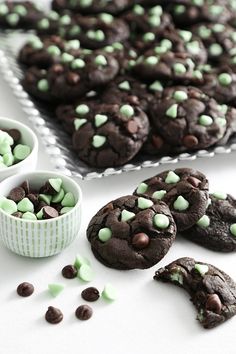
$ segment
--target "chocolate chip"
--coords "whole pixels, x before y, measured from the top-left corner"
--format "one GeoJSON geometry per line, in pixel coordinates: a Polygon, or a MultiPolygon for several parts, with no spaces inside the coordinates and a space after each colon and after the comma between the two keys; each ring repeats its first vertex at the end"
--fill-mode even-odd
{"type": "Polygon", "coordinates": [[[29,181],[28,183],[28,181],[24,181],[21,185],[20,187],[22,187],[25,191],[25,193],[26,195],[30,193],[29,181]]]}
{"type": "Polygon", "coordinates": [[[127,102],[132,105],[139,105],[140,103],[139,98],[136,96],[132,95],[127,97],[127,102]]]}
{"type": "Polygon", "coordinates": [[[59,215],[58,211],[54,208],[49,206],[45,206],[44,208],[43,206],[43,215],[45,219],[50,219],[58,217],[59,215]]]}
{"type": "Polygon", "coordinates": [[[53,187],[48,180],[43,187],[42,189],[44,194],[48,194],[55,195],[58,193],[53,187]]]}
{"type": "Polygon", "coordinates": [[[127,125],[127,129],[129,132],[129,133],[133,134],[137,133],[138,129],[138,124],[134,121],[132,120],[128,122],[127,125]]]}
{"type": "Polygon", "coordinates": [[[153,135],[152,138],[152,142],[154,146],[157,150],[161,148],[162,147],[164,143],[163,139],[159,136],[155,135],[153,135]]]}
{"type": "Polygon", "coordinates": [[[93,313],[93,311],[91,307],[87,305],[82,305],[80,306],[76,309],[76,310],[75,314],[77,318],[84,321],[85,320],[86,320],[90,319],[93,313]]]}
{"type": "Polygon", "coordinates": [[[63,317],[63,316],[62,312],[58,309],[52,306],[49,306],[47,311],[45,315],[45,317],[46,321],[52,324],[57,324],[62,321],[63,317]]]}
{"type": "Polygon", "coordinates": [[[114,207],[112,203],[110,203],[106,205],[102,210],[102,214],[104,214],[114,209],[114,207]]]}
{"type": "Polygon", "coordinates": [[[23,214],[23,213],[18,211],[14,213],[11,215],[15,217],[21,218],[23,214]]]}
{"type": "Polygon", "coordinates": [[[13,189],[12,189],[9,194],[8,199],[10,199],[17,203],[21,201],[25,196],[25,190],[21,187],[17,187],[13,189]]]}
{"type": "Polygon", "coordinates": [[[63,73],[64,69],[62,65],[58,64],[52,66],[52,71],[57,74],[59,74],[63,73]]]}
{"type": "Polygon", "coordinates": [[[80,77],[77,73],[69,72],[66,77],[67,82],[71,85],[75,85],[80,81],[80,77]]]}
{"type": "Polygon", "coordinates": [[[31,193],[27,195],[27,198],[33,203],[35,207],[37,206],[39,202],[38,199],[38,194],[35,194],[31,193]]]}
{"type": "Polygon", "coordinates": [[[99,299],[100,295],[98,290],[94,287],[89,287],[85,289],[84,289],[81,294],[81,297],[85,300],[91,302],[97,301],[99,299]]]}
{"type": "Polygon", "coordinates": [[[205,307],[206,309],[206,310],[214,312],[214,313],[219,314],[221,313],[222,305],[221,301],[218,295],[216,294],[210,294],[212,295],[208,295],[205,307]]]}
{"type": "Polygon", "coordinates": [[[139,250],[143,249],[147,247],[150,241],[149,237],[144,233],[138,233],[134,235],[132,239],[132,244],[135,248],[139,250]]]}
{"type": "Polygon", "coordinates": [[[187,147],[188,148],[192,148],[198,145],[198,141],[197,137],[196,137],[193,135],[186,135],[183,139],[183,145],[187,147]]]}
{"type": "Polygon", "coordinates": [[[193,186],[197,188],[201,183],[202,182],[198,179],[194,177],[191,176],[187,178],[187,181],[193,186]]]}
{"type": "Polygon", "coordinates": [[[27,297],[33,294],[34,290],[34,286],[31,284],[27,282],[24,282],[20,284],[17,288],[17,293],[18,295],[23,297],[27,297]]]}
{"type": "Polygon", "coordinates": [[[15,129],[10,129],[8,132],[9,135],[13,138],[14,142],[14,143],[18,143],[20,141],[21,137],[21,132],[19,130],[15,129]]]}
{"type": "Polygon", "coordinates": [[[62,273],[63,277],[68,279],[72,279],[76,277],[78,272],[77,273],[77,268],[75,266],[71,265],[69,265],[65,266],[62,270],[62,273]]]}

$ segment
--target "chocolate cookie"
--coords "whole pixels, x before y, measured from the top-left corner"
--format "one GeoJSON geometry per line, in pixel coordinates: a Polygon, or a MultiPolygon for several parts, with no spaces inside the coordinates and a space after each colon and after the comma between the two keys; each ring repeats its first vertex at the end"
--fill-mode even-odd
{"type": "Polygon", "coordinates": [[[92,166],[101,167],[111,167],[123,165],[133,158],[141,148],[148,135],[149,129],[149,122],[147,116],[139,107],[126,104],[121,106],[117,105],[104,105],[96,106],[86,117],[74,120],[76,131],[73,136],[73,146],[80,159],[92,166]]]}
{"type": "Polygon", "coordinates": [[[236,314],[236,283],[227,274],[210,264],[196,261],[191,258],[185,257],[176,260],[165,267],[158,270],[155,274],[154,279],[159,281],[172,283],[184,289],[189,293],[190,297],[198,312],[197,319],[204,328],[209,329],[221,324],[229,319],[236,314]]]}
{"type": "Polygon", "coordinates": [[[189,229],[183,232],[183,236],[192,241],[212,250],[222,252],[229,252],[236,251],[236,203],[235,199],[231,196],[224,193],[217,192],[210,195],[209,204],[207,209],[204,215],[198,220],[196,224],[189,229]]]}
{"type": "Polygon", "coordinates": [[[235,106],[236,90],[236,73],[233,73],[230,69],[226,68],[221,68],[216,71],[212,71],[212,72],[204,75],[204,84],[201,88],[203,92],[204,92],[211,97],[215,98],[215,100],[222,104],[226,104],[230,105],[235,106]]]}
{"type": "Polygon", "coordinates": [[[131,11],[122,17],[126,20],[129,25],[132,32],[141,33],[150,32],[157,33],[161,32],[165,29],[169,28],[173,28],[173,24],[171,18],[169,14],[164,12],[161,6],[159,5],[149,8],[145,8],[140,5],[135,5],[131,11]]]}
{"type": "Polygon", "coordinates": [[[226,131],[227,123],[225,116],[215,100],[207,96],[199,89],[189,86],[176,86],[167,88],[163,91],[162,96],[159,100],[155,100],[150,107],[150,115],[153,125],[166,142],[168,144],[174,147],[175,151],[184,151],[204,149],[213,145],[223,137],[226,131]]]}
{"type": "Polygon", "coordinates": [[[208,55],[209,60],[215,61],[219,61],[222,55],[229,53],[231,49],[235,47],[236,41],[236,32],[233,28],[226,24],[217,23],[211,24],[213,23],[198,24],[192,28],[193,32],[200,37],[204,44],[207,49],[208,55]]]}
{"type": "MultiPolygon", "coordinates": [[[[197,70],[196,64],[188,53],[175,53],[169,50],[163,54],[160,54],[160,46],[158,46],[146,52],[141,56],[137,60],[132,68],[133,73],[138,77],[144,81],[163,80],[171,80],[175,82],[183,84],[196,83],[203,83],[202,73],[197,70]]],[[[166,46],[167,42],[163,45],[166,46]]]]}
{"type": "Polygon", "coordinates": [[[78,15],[73,17],[73,25],[61,27],[59,31],[60,35],[67,39],[76,39],[80,40],[82,46],[86,48],[95,49],[103,48],[108,45],[111,45],[116,42],[123,42],[128,38],[130,34],[128,25],[121,19],[113,17],[111,14],[103,13],[95,17],[78,15]]]}
{"type": "Polygon", "coordinates": [[[44,16],[42,9],[34,3],[30,1],[6,1],[0,3],[0,27],[3,28],[17,29],[21,28],[26,29],[35,29],[35,22],[43,18],[44,16]]]}
{"type": "Polygon", "coordinates": [[[60,12],[66,9],[73,10],[71,11],[83,14],[91,14],[104,13],[102,12],[113,14],[117,14],[123,11],[134,4],[134,0],[115,0],[111,1],[97,0],[74,0],[70,1],[64,0],[53,0],[52,3],[52,8],[57,11],[60,12]]]}
{"type": "Polygon", "coordinates": [[[52,35],[52,36],[41,38],[36,36],[32,36],[20,50],[18,58],[21,63],[27,66],[36,66],[42,68],[47,68],[54,64],[61,63],[63,59],[63,54],[67,53],[76,57],[77,57],[81,54],[80,46],[80,42],[77,40],[65,41],[58,36],[52,35]]]}
{"type": "Polygon", "coordinates": [[[107,84],[115,77],[119,70],[118,62],[111,55],[106,53],[100,54],[100,51],[87,54],[82,54],[77,58],[65,52],[62,58],[64,63],[51,66],[45,73],[44,84],[42,88],[36,77],[30,83],[27,71],[23,81],[23,85],[29,93],[41,99],[46,98],[47,101],[50,96],[50,100],[57,102],[59,101],[68,102],[74,101],[91,90],[97,89],[107,84]],[[43,96],[41,93],[43,88],[43,96]]]}
{"type": "Polygon", "coordinates": [[[175,220],[177,225],[178,231],[186,230],[196,223],[205,213],[207,207],[208,197],[208,182],[204,174],[189,168],[180,168],[178,169],[165,171],[157,175],[142,182],[134,192],[135,195],[146,197],[151,197],[155,200],[162,200],[168,205],[175,220]]]}
{"type": "Polygon", "coordinates": [[[173,4],[169,5],[168,10],[172,17],[176,25],[181,26],[190,26],[195,23],[206,22],[221,23],[223,24],[229,21],[232,17],[232,13],[230,8],[225,1],[217,0],[212,0],[210,1],[198,1],[199,5],[193,4],[193,2],[190,4],[173,4]]]}
{"type": "Polygon", "coordinates": [[[101,100],[104,102],[114,104],[125,104],[127,103],[132,105],[139,106],[142,110],[147,111],[149,104],[153,97],[154,96],[150,93],[148,91],[147,85],[137,80],[130,76],[126,75],[122,75],[117,77],[114,81],[109,84],[101,95],[101,100]]]}
{"type": "Polygon", "coordinates": [[[176,226],[169,209],[165,203],[157,201],[156,203],[149,199],[133,196],[124,196],[109,203],[99,210],[90,222],[87,231],[87,236],[94,254],[97,259],[105,265],[112,268],[128,270],[137,268],[144,269],[151,267],[162,259],[168,251],[174,241],[176,233],[176,226]]]}

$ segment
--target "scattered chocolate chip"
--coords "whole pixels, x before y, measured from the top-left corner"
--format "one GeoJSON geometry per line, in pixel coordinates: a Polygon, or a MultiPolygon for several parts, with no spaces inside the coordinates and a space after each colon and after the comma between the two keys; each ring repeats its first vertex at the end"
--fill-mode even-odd
{"type": "Polygon", "coordinates": [[[52,71],[57,74],[61,74],[64,70],[63,66],[59,64],[54,65],[52,67],[52,71]]]}
{"type": "Polygon", "coordinates": [[[45,315],[45,317],[46,321],[52,324],[57,324],[62,321],[63,317],[63,316],[62,312],[58,309],[52,306],[49,306],[47,311],[45,315]]]}
{"type": "Polygon", "coordinates": [[[77,268],[75,266],[71,265],[69,265],[65,266],[62,270],[62,273],[63,277],[68,279],[72,279],[76,277],[78,272],[77,273],[77,268]]]}
{"type": "Polygon", "coordinates": [[[20,284],[17,288],[17,293],[18,295],[23,297],[27,297],[33,294],[34,290],[34,286],[31,284],[27,282],[24,282],[20,284]]]}
{"type": "Polygon", "coordinates": [[[138,124],[134,121],[132,120],[128,122],[127,125],[127,129],[129,133],[133,134],[137,133],[138,129],[138,124]]]}
{"type": "Polygon", "coordinates": [[[20,141],[21,137],[21,132],[17,129],[10,129],[8,132],[9,135],[13,138],[14,142],[14,143],[18,143],[20,141]]]}
{"type": "Polygon", "coordinates": [[[138,233],[134,235],[132,239],[132,244],[135,248],[140,250],[146,248],[148,245],[150,241],[149,237],[144,233],[138,233]]]}
{"type": "Polygon", "coordinates": [[[208,295],[205,307],[206,309],[206,310],[214,312],[217,314],[219,314],[221,313],[222,305],[221,301],[218,295],[216,294],[210,294],[212,295],[208,295]]]}
{"type": "Polygon", "coordinates": [[[139,105],[140,103],[139,98],[136,96],[132,95],[127,97],[127,102],[132,105],[139,105]]]}
{"type": "Polygon", "coordinates": [[[10,199],[17,203],[21,201],[25,196],[25,190],[21,187],[17,187],[13,189],[12,189],[8,197],[8,199],[10,199]]]}
{"type": "Polygon", "coordinates": [[[114,207],[112,203],[107,204],[102,210],[103,215],[104,214],[114,209],[114,207]]]}
{"type": "Polygon", "coordinates": [[[69,72],[66,77],[67,82],[71,85],[76,85],[80,80],[80,76],[78,74],[71,72],[69,72]]]}
{"type": "Polygon", "coordinates": [[[45,219],[50,219],[58,217],[59,215],[58,211],[54,208],[49,206],[45,206],[44,208],[43,206],[43,215],[45,219]]]}
{"type": "Polygon", "coordinates": [[[35,207],[37,206],[39,202],[38,199],[38,194],[35,194],[31,193],[27,195],[27,198],[33,203],[35,207]]]}
{"type": "Polygon", "coordinates": [[[191,176],[187,178],[187,181],[195,187],[197,188],[201,182],[200,180],[194,177],[191,176]]]}
{"type": "Polygon", "coordinates": [[[89,287],[85,289],[84,289],[81,294],[81,297],[85,300],[91,302],[97,301],[99,299],[100,295],[98,290],[94,287],[89,287]]]}
{"type": "Polygon", "coordinates": [[[183,145],[187,147],[188,148],[192,148],[198,145],[198,141],[197,137],[196,137],[193,135],[186,135],[183,139],[183,145]]]}
{"type": "Polygon", "coordinates": [[[24,181],[21,185],[20,187],[21,187],[25,190],[25,194],[28,195],[30,193],[29,182],[28,181],[24,181]]]}
{"type": "Polygon", "coordinates": [[[85,320],[87,320],[91,318],[93,313],[93,311],[91,307],[87,305],[82,305],[80,306],[76,309],[76,310],[75,314],[77,318],[84,321],[85,320]]]}
{"type": "Polygon", "coordinates": [[[23,213],[18,211],[14,213],[11,215],[18,218],[21,218],[23,214],[23,213]]]}

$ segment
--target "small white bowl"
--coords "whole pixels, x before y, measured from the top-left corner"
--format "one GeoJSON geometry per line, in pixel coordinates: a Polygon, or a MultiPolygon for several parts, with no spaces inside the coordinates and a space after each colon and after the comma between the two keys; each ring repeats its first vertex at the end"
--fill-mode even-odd
{"type": "Polygon", "coordinates": [[[31,149],[31,152],[28,157],[20,162],[5,169],[0,169],[0,181],[1,181],[10,176],[12,176],[18,173],[26,172],[30,171],[34,171],[36,168],[38,157],[38,139],[34,132],[29,128],[25,125],[15,120],[3,117],[0,117],[0,129],[16,129],[20,131],[22,136],[20,143],[28,145],[31,149]]]}
{"type": "Polygon", "coordinates": [[[10,215],[0,209],[0,239],[6,247],[16,254],[35,258],[52,256],[58,253],[71,244],[73,240],[77,237],[81,224],[81,214],[82,192],[79,186],[75,181],[68,177],[55,172],[47,171],[36,171],[29,173],[21,174],[7,178],[0,185],[0,197],[7,197],[12,189],[22,184],[25,180],[29,180],[30,186],[34,189],[38,189],[50,178],[61,178],[66,192],[72,192],[76,201],[75,207],[67,213],[54,219],[40,220],[35,221],[18,218],[10,215]]]}

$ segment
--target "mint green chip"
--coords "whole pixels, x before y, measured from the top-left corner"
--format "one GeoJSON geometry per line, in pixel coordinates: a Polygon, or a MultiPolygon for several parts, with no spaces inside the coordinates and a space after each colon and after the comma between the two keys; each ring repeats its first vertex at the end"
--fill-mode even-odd
{"type": "Polygon", "coordinates": [[[16,212],[17,212],[17,204],[12,200],[6,199],[8,198],[3,198],[2,200],[1,198],[0,205],[1,209],[6,212],[6,213],[11,215],[12,214],[16,212]]]}
{"type": "Polygon", "coordinates": [[[200,125],[207,126],[209,126],[213,124],[213,120],[212,117],[211,117],[207,115],[202,115],[199,117],[199,121],[200,125]]]}
{"type": "Polygon", "coordinates": [[[82,59],[78,58],[74,60],[73,60],[71,64],[71,68],[75,70],[77,69],[81,69],[85,67],[86,65],[85,61],[82,59]]]}
{"type": "Polygon", "coordinates": [[[8,167],[12,166],[14,163],[14,157],[12,153],[10,152],[3,155],[3,160],[2,162],[8,167]]]}
{"type": "Polygon", "coordinates": [[[96,56],[95,59],[95,64],[101,66],[106,66],[107,64],[107,60],[105,56],[100,54],[101,55],[96,56]]]}
{"type": "Polygon", "coordinates": [[[114,18],[111,14],[105,13],[101,13],[99,16],[100,19],[104,22],[108,24],[112,23],[114,19],[114,18]]]}
{"type": "Polygon", "coordinates": [[[74,25],[74,27],[73,25],[69,31],[69,33],[71,36],[75,36],[81,33],[81,29],[80,26],[76,25],[74,25]]]}
{"type": "Polygon", "coordinates": [[[180,211],[184,211],[188,209],[189,207],[189,202],[182,196],[178,196],[178,197],[174,203],[173,205],[174,209],[180,211]]]}
{"type": "Polygon", "coordinates": [[[151,32],[148,32],[144,34],[143,37],[144,42],[150,42],[155,40],[155,34],[151,32]]]}
{"type": "Polygon", "coordinates": [[[75,200],[73,193],[69,192],[67,193],[66,193],[61,203],[62,206],[65,207],[74,207],[76,203],[75,200]]]}
{"type": "Polygon", "coordinates": [[[49,90],[49,84],[47,80],[46,79],[42,79],[38,81],[37,86],[38,90],[42,92],[48,92],[49,90]]]}
{"type": "Polygon", "coordinates": [[[105,35],[103,31],[102,30],[92,31],[94,30],[89,30],[87,33],[87,37],[93,40],[95,40],[99,42],[104,41],[105,39],[105,35]]]}
{"type": "Polygon", "coordinates": [[[167,116],[174,119],[177,117],[178,113],[178,104],[172,104],[174,105],[170,106],[166,112],[166,116],[167,116]]]}
{"type": "Polygon", "coordinates": [[[227,194],[223,192],[217,191],[211,194],[211,195],[217,199],[220,200],[226,200],[227,198],[227,194]]]}
{"type": "Polygon", "coordinates": [[[138,4],[133,7],[133,12],[137,15],[143,15],[145,13],[145,9],[140,5],[139,6],[138,4]]]}
{"type": "Polygon", "coordinates": [[[199,47],[199,42],[197,41],[194,41],[187,43],[186,46],[187,51],[191,53],[192,55],[196,55],[199,54],[200,50],[201,51],[200,45],[199,47]]]}
{"type": "Polygon", "coordinates": [[[3,3],[1,3],[0,6],[0,15],[4,15],[8,14],[9,10],[7,5],[3,3]]]}
{"type": "Polygon", "coordinates": [[[162,92],[163,90],[163,86],[160,81],[156,81],[152,83],[149,87],[149,89],[153,91],[162,92]]]}
{"type": "Polygon", "coordinates": [[[125,116],[125,117],[130,118],[135,115],[133,114],[135,113],[133,107],[127,104],[120,107],[120,113],[125,116]]]}
{"type": "Polygon", "coordinates": [[[56,192],[59,192],[61,188],[62,184],[62,179],[60,178],[52,178],[48,180],[49,183],[56,192]]]}
{"type": "Polygon", "coordinates": [[[60,48],[54,45],[50,45],[47,49],[47,51],[50,55],[55,56],[60,56],[61,54],[61,50],[59,49],[60,48]]]}
{"type": "Polygon", "coordinates": [[[68,41],[65,45],[67,50],[79,50],[80,48],[80,41],[75,39],[73,40],[68,41]]]}
{"type": "Polygon", "coordinates": [[[183,5],[176,5],[174,8],[174,10],[175,14],[180,15],[184,13],[185,13],[186,9],[187,8],[183,5]]]}
{"type": "Polygon", "coordinates": [[[150,208],[153,204],[154,203],[150,200],[142,197],[139,197],[138,200],[138,208],[141,209],[145,209],[150,208]]]}
{"type": "Polygon", "coordinates": [[[16,145],[13,151],[13,153],[15,160],[16,160],[20,161],[25,159],[29,156],[31,152],[31,148],[29,146],[21,144],[17,144],[19,145],[16,145]]]}
{"type": "Polygon", "coordinates": [[[8,145],[12,145],[14,144],[14,140],[13,139],[8,133],[1,130],[0,131],[0,146],[3,143],[7,143],[8,145]]]}
{"type": "Polygon", "coordinates": [[[196,263],[194,269],[195,267],[196,272],[197,270],[199,274],[200,273],[201,276],[203,276],[208,272],[209,268],[208,266],[204,264],[200,264],[196,263]]]}
{"type": "Polygon", "coordinates": [[[50,27],[50,23],[48,19],[45,18],[41,20],[37,23],[38,28],[43,29],[48,29],[50,27]]]}
{"type": "Polygon", "coordinates": [[[85,8],[91,6],[93,4],[93,0],[79,0],[79,4],[80,6],[85,8]]]}
{"type": "Polygon", "coordinates": [[[6,20],[10,25],[14,27],[15,26],[19,23],[20,17],[18,14],[14,13],[13,13],[11,14],[10,14],[6,16],[6,20]]]}
{"type": "Polygon", "coordinates": [[[186,70],[185,66],[181,63],[176,63],[173,65],[173,69],[176,74],[185,74],[187,70],[186,70]]]}
{"type": "Polygon", "coordinates": [[[82,256],[78,254],[75,259],[74,264],[74,265],[78,270],[82,265],[86,265],[90,266],[90,262],[87,258],[82,256]]]}
{"type": "Polygon", "coordinates": [[[59,192],[55,195],[53,196],[51,202],[54,203],[60,203],[64,197],[65,196],[65,192],[64,189],[61,188],[59,192]]]}
{"type": "Polygon", "coordinates": [[[95,148],[99,148],[105,144],[107,139],[106,138],[105,136],[99,135],[94,135],[93,137],[92,144],[95,148]]]}
{"type": "Polygon", "coordinates": [[[132,220],[134,217],[135,219],[135,213],[129,211],[125,209],[121,212],[121,220],[122,222],[126,222],[132,220]]]}
{"type": "Polygon", "coordinates": [[[186,92],[184,91],[178,90],[174,92],[173,97],[177,102],[182,102],[188,99],[188,96],[186,92]]]}
{"type": "Polygon", "coordinates": [[[78,118],[80,119],[76,119],[75,118],[74,123],[75,130],[79,130],[87,121],[87,119],[83,118],[78,118]]]}
{"type": "Polygon", "coordinates": [[[25,6],[21,5],[16,5],[14,8],[14,12],[21,16],[26,16],[28,12],[25,6]]]}
{"type": "Polygon", "coordinates": [[[210,224],[210,219],[207,215],[203,215],[197,222],[196,224],[200,227],[203,228],[207,228],[210,224]]]}
{"type": "Polygon", "coordinates": [[[211,35],[211,29],[209,29],[205,26],[200,26],[198,30],[199,37],[200,36],[202,39],[206,39],[210,37],[211,35]]]}
{"type": "Polygon", "coordinates": [[[212,56],[219,56],[223,53],[223,49],[222,46],[217,43],[213,43],[213,44],[209,46],[209,52],[211,55],[212,56]]]}
{"type": "Polygon", "coordinates": [[[82,264],[78,270],[78,277],[82,280],[86,282],[88,282],[92,281],[94,277],[94,273],[92,269],[89,265],[85,264],[82,264]]]}
{"type": "Polygon", "coordinates": [[[149,65],[154,65],[158,64],[159,60],[158,57],[154,56],[150,56],[145,59],[145,63],[149,65]]]}
{"type": "Polygon", "coordinates": [[[130,88],[130,83],[128,81],[124,81],[122,82],[117,86],[122,90],[126,91],[130,91],[131,87],[130,88]]]}
{"type": "Polygon", "coordinates": [[[66,214],[72,210],[74,208],[72,207],[63,207],[60,211],[60,215],[62,215],[66,214]]]}
{"type": "Polygon", "coordinates": [[[21,218],[27,220],[34,220],[32,221],[37,220],[37,217],[34,213],[30,212],[25,212],[22,216],[21,218]]]}
{"type": "Polygon", "coordinates": [[[95,116],[95,126],[98,127],[102,126],[104,124],[108,121],[108,117],[107,115],[97,114],[95,116]]]}
{"type": "Polygon", "coordinates": [[[116,289],[111,285],[113,284],[107,283],[104,288],[101,295],[102,295],[102,297],[106,300],[113,301],[117,299],[117,294],[116,289]]]}
{"type": "Polygon", "coordinates": [[[185,30],[181,30],[178,32],[180,36],[184,41],[185,42],[189,42],[192,38],[192,32],[185,30]]]}
{"type": "Polygon", "coordinates": [[[111,229],[106,227],[107,228],[103,228],[99,230],[98,237],[101,240],[99,241],[106,242],[112,237],[112,233],[111,229]]]}
{"type": "Polygon", "coordinates": [[[230,227],[230,231],[233,236],[236,236],[236,223],[232,224],[230,227]]]}
{"type": "Polygon", "coordinates": [[[28,44],[34,49],[39,50],[43,48],[44,47],[43,43],[38,37],[34,36],[33,36],[29,39],[28,44]]]}
{"type": "Polygon", "coordinates": [[[43,207],[36,215],[36,216],[38,220],[42,220],[44,216],[43,209],[43,207]]]}
{"type": "Polygon", "coordinates": [[[50,205],[52,200],[52,196],[47,194],[39,194],[39,200],[44,202],[48,205],[50,205]]]}
{"type": "Polygon", "coordinates": [[[161,229],[165,229],[169,227],[170,222],[168,217],[166,215],[162,214],[156,214],[154,217],[153,222],[154,220],[154,225],[159,228],[161,229]]]}
{"type": "Polygon", "coordinates": [[[155,15],[152,15],[148,18],[148,22],[152,27],[156,27],[160,26],[161,22],[161,18],[160,17],[155,15]]]}
{"type": "Polygon", "coordinates": [[[48,289],[50,293],[53,297],[56,297],[64,290],[65,286],[63,284],[53,283],[48,285],[48,289]]]}
{"type": "Polygon", "coordinates": [[[89,113],[90,109],[89,108],[86,104],[80,104],[82,105],[78,105],[75,110],[76,112],[79,116],[83,116],[89,113]]]}
{"type": "Polygon", "coordinates": [[[165,195],[167,192],[164,190],[160,190],[158,191],[157,191],[152,194],[152,198],[158,200],[162,200],[165,195]]]}
{"type": "Polygon", "coordinates": [[[17,205],[17,207],[18,211],[23,212],[29,212],[33,213],[34,211],[34,206],[32,202],[27,198],[23,198],[17,205]]]}
{"type": "Polygon", "coordinates": [[[176,183],[180,181],[180,177],[173,171],[169,171],[165,180],[165,183],[169,184],[176,183]]]}
{"type": "Polygon", "coordinates": [[[0,155],[4,155],[11,152],[11,147],[7,141],[3,141],[0,145],[0,155]]]}
{"type": "Polygon", "coordinates": [[[63,53],[61,57],[62,62],[65,63],[70,63],[74,61],[74,56],[68,53],[63,53]]]}
{"type": "Polygon", "coordinates": [[[146,183],[143,183],[139,184],[139,185],[136,191],[137,194],[144,194],[148,189],[148,185],[146,183]]]}
{"type": "Polygon", "coordinates": [[[218,77],[218,79],[219,83],[223,86],[229,86],[232,82],[232,76],[230,74],[226,73],[221,73],[218,77]]]}
{"type": "Polygon", "coordinates": [[[69,15],[65,15],[59,18],[61,19],[59,20],[60,24],[65,25],[69,25],[71,22],[71,17],[69,15]]]}

